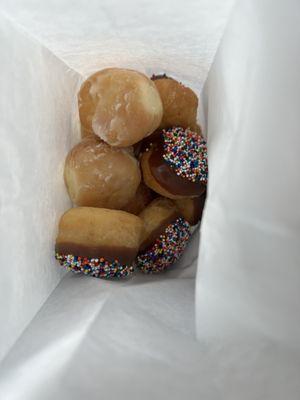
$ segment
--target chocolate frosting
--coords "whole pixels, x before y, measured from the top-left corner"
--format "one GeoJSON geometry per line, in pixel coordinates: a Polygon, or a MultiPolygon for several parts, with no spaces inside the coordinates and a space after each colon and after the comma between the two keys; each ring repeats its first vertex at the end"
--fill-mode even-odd
{"type": "Polygon", "coordinates": [[[140,252],[144,252],[148,249],[152,247],[158,237],[162,234],[163,234],[168,225],[174,222],[180,215],[180,214],[177,210],[169,216],[169,217],[162,221],[160,225],[152,232],[150,234],[142,243],[140,247],[140,252]]]}
{"type": "Polygon", "coordinates": [[[173,79],[169,77],[164,73],[165,74],[161,74],[155,75],[154,73],[151,77],[151,80],[166,79],[173,79]]]}
{"type": "Polygon", "coordinates": [[[64,243],[56,243],[55,250],[57,253],[66,255],[70,254],[90,258],[100,258],[102,257],[109,262],[113,262],[117,259],[120,264],[128,264],[132,263],[136,256],[137,252],[136,248],[119,247],[107,246],[90,246],[72,243],[62,242],[64,243]]]}
{"type": "Polygon", "coordinates": [[[176,173],[166,162],[163,157],[164,152],[163,145],[162,141],[160,140],[153,145],[149,159],[149,167],[152,175],[160,185],[166,190],[173,195],[184,196],[199,196],[205,192],[206,186],[201,183],[197,182],[193,182],[179,176],[176,173]]]}

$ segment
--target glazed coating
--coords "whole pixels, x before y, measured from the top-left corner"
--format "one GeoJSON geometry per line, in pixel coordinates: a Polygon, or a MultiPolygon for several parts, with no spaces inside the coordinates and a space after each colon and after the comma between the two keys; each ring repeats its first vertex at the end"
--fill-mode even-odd
{"type": "Polygon", "coordinates": [[[81,125],[80,127],[81,133],[81,138],[83,139],[87,137],[88,136],[96,136],[92,130],[89,130],[85,128],[81,125]]]}
{"type": "Polygon", "coordinates": [[[113,148],[95,136],[89,136],[76,145],[69,153],[66,159],[64,173],[65,183],[72,202],[76,205],[81,206],[100,207],[114,209],[120,209],[127,205],[134,196],[141,180],[141,175],[138,162],[132,155],[132,149],[128,148],[124,149],[113,148]]]}
{"type": "Polygon", "coordinates": [[[163,112],[162,101],[154,83],[146,76],[138,72],[131,70],[115,68],[109,68],[98,72],[88,78],[82,85],[78,96],[79,112],[80,120],[83,127],[86,132],[93,132],[103,140],[113,146],[120,147],[124,147],[132,145],[136,143],[146,136],[152,133],[159,125],[161,121],[163,112]]]}
{"type": "Polygon", "coordinates": [[[196,126],[198,99],[195,93],[189,88],[180,83],[174,79],[164,75],[154,79],[152,78],[158,90],[162,100],[164,113],[160,124],[160,128],[167,128],[175,126],[180,126],[184,128],[188,128],[194,129],[196,126]]]}
{"type": "Polygon", "coordinates": [[[143,222],[144,226],[142,237],[141,241],[140,250],[143,250],[153,243],[157,237],[161,234],[168,224],[173,221],[179,216],[179,212],[175,204],[172,200],[162,197],[158,197],[151,202],[139,215],[139,216],[143,222]]]}
{"type": "Polygon", "coordinates": [[[89,207],[77,207],[69,210],[61,216],[56,243],[56,252],[60,254],[70,254],[88,257],[103,257],[110,261],[117,259],[121,262],[126,264],[133,261],[137,253],[141,238],[143,227],[143,222],[139,217],[123,211],[89,207]]]}
{"type": "Polygon", "coordinates": [[[188,198],[179,199],[175,200],[175,203],[178,208],[180,213],[184,218],[184,219],[188,221],[192,226],[197,224],[201,220],[206,198],[206,192],[204,192],[200,197],[188,198]]]}
{"type": "Polygon", "coordinates": [[[147,186],[142,182],[141,183],[138,188],[135,195],[131,201],[123,208],[123,210],[135,215],[137,215],[141,213],[145,208],[156,196],[155,192],[154,192],[147,186]]]}

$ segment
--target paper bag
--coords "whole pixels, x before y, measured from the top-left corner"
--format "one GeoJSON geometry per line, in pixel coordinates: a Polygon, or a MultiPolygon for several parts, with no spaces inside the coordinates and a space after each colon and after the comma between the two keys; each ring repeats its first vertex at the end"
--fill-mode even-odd
{"type": "MultiPolygon", "coordinates": [[[[298,399],[300,390],[299,379],[300,359],[298,349],[299,274],[297,268],[298,223],[299,175],[296,153],[298,144],[296,107],[299,102],[296,72],[299,68],[299,59],[291,38],[299,39],[297,19],[299,7],[295,1],[285,1],[240,1],[229,22],[203,94],[208,138],[210,178],[207,203],[200,237],[200,256],[197,262],[199,237],[197,232],[180,263],[170,272],[158,277],[145,277],[138,274],[128,282],[106,282],[67,274],[3,361],[0,370],[0,391],[6,399],[134,399],[244,399],[298,399]],[[197,266],[197,294],[195,315],[194,278],[197,266]],[[279,155],[286,169],[277,169],[279,155]],[[196,321],[198,341],[195,332],[196,321]]],[[[57,49],[58,62],[70,80],[70,92],[65,92],[67,106],[59,113],[59,107],[53,108],[53,114],[60,114],[56,139],[61,138],[61,125],[73,119],[66,116],[82,77],[107,65],[129,66],[148,73],[167,72],[191,85],[199,93],[202,87],[214,46],[206,45],[210,40],[202,32],[210,32],[219,37],[229,2],[186,2],[176,6],[170,2],[159,4],[141,2],[146,9],[131,0],[123,6],[115,1],[99,6],[91,1],[85,14],[79,5],[72,11],[65,0],[58,8],[34,3],[36,17],[34,24],[30,12],[18,12],[14,18],[25,23],[27,32],[38,37],[51,50],[57,49]],[[122,11],[127,19],[114,18],[122,11]],[[80,29],[72,30],[74,20],[79,25],[80,29]]],[[[43,227],[51,225],[47,241],[53,240],[58,215],[62,208],[70,206],[60,180],[55,215],[52,220],[44,213],[43,227]]],[[[55,160],[59,163],[76,138],[70,126],[55,160]]],[[[53,278],[38,302],[26,303],[27,319],[31,318],[55,284],[53,278]]],[[[31,291],[50,267],[45,264],[32,279],[27,278],[31,291]]],[[[22,325],[10,330],[14,339],[25,324],[25,317],[22,325]]],[[[18,283],[16,290],[25,287],[18,283]]],[[[52,99],[59,97],[60,90],[52,99]]]]}
{"type": "MultiPolygon", "coordinates": [[[[204,82],[221,36],[233,1],[193,1],[187,2],[125,1],[75,1],[7,1],[3,0],[0,7],[1,71],[0,75],[1,133],[1,253],[0,306],[0,359],[2,359],[64,275],[54,258],[53,249],[58,219],[63,212],[71,206],[63,183],[63,167],[66,154],[79,139],[79,129],[76,96],[82,80],[96,70],[110,66],[134,68],[147,74],[166,72],[190,85],[199,93],[204,82]]],[[[101,291],[101,280],[98,284],[101,291]]]]}

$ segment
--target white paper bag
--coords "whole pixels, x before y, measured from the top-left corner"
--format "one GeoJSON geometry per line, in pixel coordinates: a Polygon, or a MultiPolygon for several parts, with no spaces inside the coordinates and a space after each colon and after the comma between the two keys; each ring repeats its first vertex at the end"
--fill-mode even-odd
{"type": "Polygon", "coordinates": [[[207,206],[203,222],[197,292],[197,320],[199,338],[213,338],[221,332],[224,340],[256,335],[263,336],[294,346],[300,346],[300,162],[299,154],[300,144],[299,128],[300,124],[300,81],[299,77],[300,55],[298,51],[300,38],[300,3],[290,0],[285,2],[264,0],[252,2],[241,1],[229,22],[225,34],[206,83],[209,158],[209,185],[207,206]]]}
{"type": "MultiPolygon", "coordinates": [[[[0,365],[0,393],[6,399],[127,399],[244,399],[298,399],[300,390],[299,377],[300,362],[297,339],[299,324],[296,318],[299,275],[296,268],[297,218],[295,206],[300,191],[283,180],[282,172],[272,179],[267,189],[263,183],[277,165],[279,144],[270,145],[270,132],[274,131],[274,139],[281,140],[286,136],[290,157],[281,152],[290,180],[300,179],[294,154],[297,143],[295,106],[299,98],[294,72],[299,68],[299,58],[291,64],[290,55],[294,50],[291,37],[300,40],[296,21],[298,4],[291,0],[285,3],[254,0],[240,2],[230,21],[206,86],[205,99],[208,134],[210,178],[208,200],[204,216],[198,265],[196,315],[194,311],[194,277],[197,264],[198,238],[196,234],[182,260],[172,271],[157,277],[137,275],[128,282],[106,282],[68,274],[52,294],[48,296],[60,278],[59,266],[33,263],[25,251],[28,246],[20,247],[19,256],[23,264],[16,262],[1,287],[1,318],[9,323],[1,339],[3,355],[27,324],[26,330],[0,365]],[[248,150],[255,150],[257,166],[250,168],[248,150]],[[286,200],[286,193],[290,193],[289,207],[281,210],[279,201],[286,200]],[[285,254],[294,257],[281,269],[280,258],[285,254]],[[251,188],[263,198],[245,196],[251,188]],[[280,236],[286,248],[282,253],[276,240],[280,236]],[[47,297],[47,301],[29,325],[29,321],[47,297]],[[272,217],[272,224],[265,224],[266,210],[272,217]],[[278,124],[283,122],[285,132],[278,136],[278,124]],[[278,88],[284,92],[284,99],[275,95],[278,88]],[[275,70],[270,56],[278,61],[275,70]],[[198,342],[195,333],[195,320],[198,327],[198,342]],[[21,277],[24,263],[28,272],[21,277]],[[270,88],[275,86],[274,95],[270,97],[270,88]],[[261,156],[267,158],[262,169],[261,156]],[[278,57],[276,50],[285,56],[278,57]]],[[[70,123],[74,111],[72,103],[81,80],[95,70],[110,65],[133,67],[147,73],[166,72],[190,84],[199,94],[232,2],[216,1],[188,1],[184,3],[136,1],[121,3],[115,1],[71,4],[67,1],[47,3],[32,1],[25,8],[7,4],[1,30],[8,64],[21,40],[23,48],[24,71],[32,77],[14,89],[19,93],[22,86],[28,92],[34,81],[40,97],[30,97],[37,113],[22,116],[22,121],[32,121],[25,131],[29,133],[44,116],[45,103],[50,110],[45,123],[39,122],[44,133],[38,141],[43,157],[39,159],[39,173],[47,183],[47,174],[61,176],[64,155],[79,136],[70,123]],[[34,80],[36,62],[44,67],[39,81],[34,80]],[[45,82],[52,77],[53,92],[45,82]],[[14,38],[15,46],[8,45],[8,38],[14,38]],[[29,49],[32,55],[31,62],[27,56],[29,49]]],[[[44,258],[50,256],[58,215],[69,205],[61,177],[49,187],[45,184],[43,192],[33,192],[30,210],[21,202],[22,195],[11,198],[24,215],[35,212],[38,201],[43,212],[34,234],[29,230],[28,241],[37,245],[44,258]],[[56,195],[49,212],[49,190],[56,195]]],[[[9,135],[5,124],[5,139],[31,169],[31,164],[15,141],[21,134],[21,124],[13,123],[13,135],[9,135]]],[[[20,70],[16,67],[5,69],[5,76],[17,78],[20,70]]],[[[7,236],[6,259],[16,240],[7,236]]],[[[14,98],[10,106],[23,110],[27,98],[18,104],[14,98]]],[[[26,236],[26,223],[23,232],[11,230],[19,241],[26,236]]],[[[21,168],[12,175],[18,188],[21,168]]],[[[6,92],[9,99],[10,88],[7,83],[6,92]]]]}
{"type": "Polygon", "coordinates": [[[209,74],[204,93],[207,117],[209,157],[209,189],[202,227],[197,279],[196,314],[198,340],[210,349],[211,356],[221,367],[214,376],[216,385],[224,389],[223,399],[298,399],[300,392],[300,203],[300,144],[299,127],[300,81],[299,77],[300,61],[299,49],[300,35],[300,3],[290,0],[285,2],[264,0],[260,1],[241,1],[229,21],[219,49],[209,74]]]}
{"type": "MultiPolygon", "coordinates": [[[[63,276],[63,271],[53,258],[53,248],[59,216],[71,205],[64,186],[62,173],[65,156],[71,147],[79,140],[78,123],[76,112],[76,95],[82,79],[96,70],[109,66],[121,66],[137,69],[148,74],[166,72],[190,85],[199,93],[204,82],[226,22],[233,0],[196,1],[180,2],[175,5],[172,1],[88,1],[75,1],[2,0],[0,8],[0,42],[1,50],[0,77],[1,181],[1,253],[0,306],[0,359],[3,358],[63,276]]],[[[98,284],[101,291],[101,280],[98,284]]]]}

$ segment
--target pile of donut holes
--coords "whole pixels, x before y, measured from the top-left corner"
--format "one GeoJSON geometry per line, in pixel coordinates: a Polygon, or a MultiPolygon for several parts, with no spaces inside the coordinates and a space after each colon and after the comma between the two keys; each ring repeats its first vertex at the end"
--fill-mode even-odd
{"type": "MultiPolygon", "coordinates": [[[[108,209],[112,211],[102,213],[106,228],[111,230],[113,241],[114,229],[117,236],[122,237],[121,213],[129,213],[138,217],[151,202],[160,196],[144,184],[140,163],[139,146],[145,137],[149,137],[153,132],[175,126],[187,128],[200,133],[200,127],[196,122],[198,102],[196,94],[189,88],[175,80],[164,75],[150,78],[137,71],[115,68],[108,68],[95,73],[82,84],[78,97],[78,101],[82,140],[71,149],[65,161],[64,178],[68,193],[74,206],[83,207],[91,208],[91,222],[94,218],[95,208],[108,209]]],[[[193,226],[201,219],[201,213],[195,217],[194,209],[199,208],[199,198],[186,198],[169,200],[168,206],[172,203],[180,215],[193,226]]],[[[139,239],[134,242],[136,247],[147,241],[147,229],[141,229],[142,217],[127,219],[136,225],[139,239]]],[[[156,222],[159,226],[159,214],[156,222]]]]}

